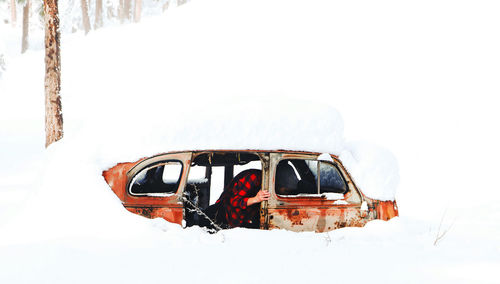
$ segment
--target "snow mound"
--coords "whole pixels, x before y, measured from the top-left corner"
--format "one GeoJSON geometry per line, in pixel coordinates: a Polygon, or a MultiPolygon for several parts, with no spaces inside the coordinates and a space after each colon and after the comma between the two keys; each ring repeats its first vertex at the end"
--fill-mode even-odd
{"type": "MultiPolygon", "coordinates": [[[[95,150],[93,155],[104,170],[119,162],[134,161],[140,158],[170,151],[213,149],[226,149],[299,150],[340,155],[345,149],[344,127],[342,119],[335,107],[335,96],[343,96],[333,88],[341,74],[333,72],[344,54],[334,39],[339,32],[338,22],[341,16],[335,4],[324,1],[314,1],[306,6],[300,1],[214,1],[196,1],[170,11],[162,17],[146,18],[140,24],[98,30],[83,38],[77,35],[68,35],[62,39],[62,84],[61,93],[65,126],[65,139],[95,150]],[[287,13],[280,13],[280,21],[276,22],[276,12],[285,8],[287,13]],[[81,54],[92,54],[91,60],[81,54]],[[296,21],[305,17],[308,21],[296,21]]],[[[391,169],[387,172],[379,172],[385,178],[398,170],[391,169]]],[[[371,167],[364,163],[362,167],[369,171],[371,167]]],[[[378,182],[364,182],[375,187],[378,182]]],[[[376,193],[380,188],[371,188],[376,193]]]]}
{"type": "Polygon", "coordinates": [[[344,149],[339,157],[343,163],[348,169],[356,184],[366,196],[381,200],[394,200],[397,187],[399,183],[399,168],[397,160],[390,151],[379,146],[367,142],[357,141],[346,144],[344,149]]]}
{"type": "MultiPolygon", "coordinates": [[[[142,218],[127,212],[102,178],[102,171],[120,162],[135,161],[140,158],[170,151],[205,149],[227,149],[300,150],[339,155],[364,193],[373,198],[392,199],[397,185],[397,163],[379,164],[375,158],[383,156],[373,147],[359,147],[355,144],[345,144],[343,120],[335,107],[335,96],[341,96],[333,86],[338,84],[343,72],[334,72],[332,67],[338,65],[342,52],[334,40],[338,18],[330,12],[341,14],[330,2],[314,1],[312,5],[286,1],[221,1],[197,1],[171,11],[165,16],[146,19],[139,24],[97,30],[84,37],[80,34],[66,34],[62,39],[62,83],[61,92],[65,135],[63,140],[50,146],[46,154],[44,178],[25,211],[9,228],[17,227],[20,236],[28,236],[33,231],[48,238],[62,236],[119,236],[150,233],[142,218]],[[280,22],[275,21],[277,14],[285,6],[287,13],[280,13],[280,22]],[[309,20],[296,21],[305,17],[309,20]]],[[[38,94],[37,98],[43,98],[43,64],[33,64],[42,62],[44,52],[35,50],[17,61],[17,68],[9,68],[0,88],[7,93],[38,94]],[[27,75],[33,84],[21,84],[27,75]]]]}
{"type": "Polygon", "coordinates": [[[342,117],[334,108],[327,106],[318,106],[312,103],[291,101],[283,102],[268,100],[239,100],[219,104],[214,102],[196,106],[192,103],[176,101],[172,106],[164,110],[162,106],[137,107],[133,117],[129,118],[117,114],[114,119],[118,123],[103,123],[99,120],[81,129],[77,136],[79,141],[99,150],[100,159],[111,166],[118,162],[133,161],[143,157],[165,152],[185,150],[222,149],[252,149],[275,150],[280,149],[340,153],[344,142],[342,117]],[[97,141],[94,137],[100,137],[97,141]]]}

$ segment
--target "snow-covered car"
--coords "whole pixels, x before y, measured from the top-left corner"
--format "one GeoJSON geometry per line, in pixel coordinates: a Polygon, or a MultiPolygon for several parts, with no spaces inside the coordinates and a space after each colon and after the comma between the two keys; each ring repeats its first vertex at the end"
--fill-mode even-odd
{"type": "Polygon", "coordinates": [[[388,220],[398,215],[396,200],[383,201],[367,197],[356,185],[350,175],[337,156],[312,152],[249,150],[211,150],[209,151],[189,151],[160,154],[134,162],[120,163],[102,173],[106,181],[128,211],[150,218],[161,217],[168,221],[186,226],[199,225],[206,216],[203,211],[214,203],[231,180],[240,172],[247,169],[260,169],[262,174],[262,189],[270,192],[270,199],[261,203],[260,214],[260,229],[273,229],[277,228],[295,231],[309,231],[324,232],[343,227],[359,227],[374,219],[388,220]]]}

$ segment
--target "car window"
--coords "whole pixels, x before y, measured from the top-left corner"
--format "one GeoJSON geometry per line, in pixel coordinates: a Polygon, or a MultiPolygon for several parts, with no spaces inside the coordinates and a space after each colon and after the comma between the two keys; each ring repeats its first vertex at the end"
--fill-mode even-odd
{"type": "Polygon", "coordinates": [[[325,162],[319,162],[320,184],[320,193],[327,192],[340,193],[344,193],[347,191],[347,187],[346,183],[339,170],[336,166],[325,162]]]}
{"type": "Polygon", "coordinates": [[[202,166],[198,166],[192,165],[190,168],[187,182],[189,183],[196,184],[204,183],[208,182],[208,178],[206,176],[207,167],[202,166]]]}
{"type": "Polygon", "coordinates": [[[134,176],[130,185],[130,193],[133,195],[151,195],[172,194],[176,192],[181,178],[182,170],[182,163],[179,161],[168,161],[152,166],[146,168],[142,170],[135,176],[134,176]]]}
{"type": "Polygon", "coordinates": [[[286,159],[279,162],[276,169],[275,188],[276,193],[280,195],[316,194],[327,193],[331,192],[336,193],[345,193],[347,189],[346,183],[339,170],[335,165],[315,160],[293,159],[286,159]],[[318,184],[320,185],[318,189],[318,184]]]}

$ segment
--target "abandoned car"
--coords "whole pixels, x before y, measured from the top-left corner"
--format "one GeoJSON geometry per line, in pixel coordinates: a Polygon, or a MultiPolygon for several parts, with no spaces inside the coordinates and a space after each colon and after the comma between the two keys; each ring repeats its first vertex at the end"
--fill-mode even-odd
{"type": "Polygon", "coordinates": [[[210,151],[190,151],[166,153],[132,162],[121,163],[103,172],[103,177],[128,211],[150,218],[161,218],[186,227],[210,223],[220,229],[206,213],[209,208],[229,186],[234,178],[240,173],[249,169],[255,169],[261,176],[261,190],[269,192],[268,199],[257,204],[260,208],[257,214],[257,223],[255,227],[262,229],[273,229],[277,228],[295,231],[309,231],[324,232],[343,227],[359,227],[374,219],[388,220],[398,215],[396,201],[382,201],[367,197],[355,183],[336,155],[307,152],[276,150],[278,151],[250,150],[212,150],[210,151]]]}

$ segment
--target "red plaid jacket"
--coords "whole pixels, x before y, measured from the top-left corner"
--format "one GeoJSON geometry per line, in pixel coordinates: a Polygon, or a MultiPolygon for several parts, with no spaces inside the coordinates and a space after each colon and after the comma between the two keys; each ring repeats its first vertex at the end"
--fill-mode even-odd
{"type": "Polygon", "coordinates": [[[259,228],[259,222],[260,216],[259,212],[260,208],[260,203],[247,206],[248,199],[255,196],[261,188],[261,182],[262,174],[261,170],[251,169],[242,172],[232,179],[232,180],[216,202],[216,204],[220,203],[220,207],[219,214],[223,214],[229,227],[240,227],[259,228]]]}

